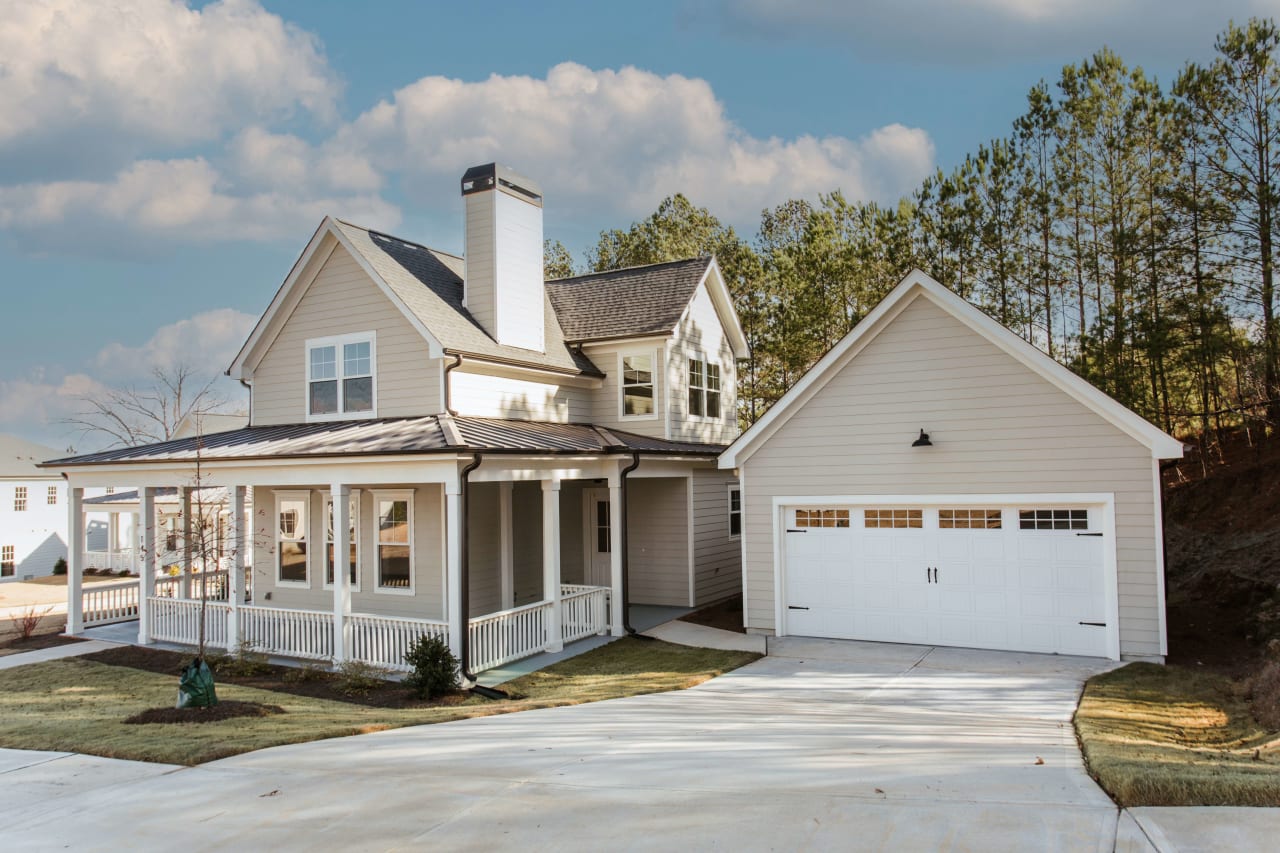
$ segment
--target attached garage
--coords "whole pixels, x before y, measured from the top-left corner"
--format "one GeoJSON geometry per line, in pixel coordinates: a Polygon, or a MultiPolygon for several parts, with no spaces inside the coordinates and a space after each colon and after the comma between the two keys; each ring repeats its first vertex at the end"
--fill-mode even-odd
{"type": "Polygon", "coordinates": [[[1159,658],[1166,654],[1159,460],[1182,456],[1182,444],[1125,408],[928,277],[916,270],[720,458],[721,467],[736,469],[742,485],[744,619],[750,632],[1121,658],[1159,658]]]}

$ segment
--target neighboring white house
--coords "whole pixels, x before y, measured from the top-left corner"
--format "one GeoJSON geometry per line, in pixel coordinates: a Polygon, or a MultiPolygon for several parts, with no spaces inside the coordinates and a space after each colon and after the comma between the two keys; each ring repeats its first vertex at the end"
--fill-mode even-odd
{"type": "MultiPolygon", "coordinates": [[[[445,637],[474,672],[600,632],[625,633],[631,603],[691,608],[731,596],[740,590],[736,479],[716,467],[715,458],[736,435],[736,364],[748,348],[716,261],[700,258],[555,281],[543,280],[542,195],[535,182],[491,163],[463,176],[466,259],[328,217],[322,222],[227,372],[251,390],[247,427],[59,460],[50,466],[68,475],[75,527],[83,526],[85,489],[119,483],[140,489],[125,511],[138,513],[144,534],[139,640],[192,640],[199,618],[196,603],[153,587],[163,552],[159,489],[226,489],[227,560],[252,564],[253,602],[242,607],[238,588],[210,610],[209,636],[220,645],[245,641],[276,654],[401,666],[406,642],[424,632],[445,637]]],[[[97,605],[70,589],[69,631],[100,619],[97,605]]]]}
{"type": "Polygon", "coordinates": [[[57,456],[57,451],[10,435],[0,435],[0,581],[18,581],[52,574],[56,561],[67,556],[65,531],[67,522],[66,490],[63,479],[57,472],[36,467],[39,463],[57,456]]]}
{"type": "Polygon", "coordinates": [[[1129,658],[1161,658],[1166,649],[1160,460],[1182,457],[1183,446],[919,271],[912,273],[719,458],[721,467],[739,473],[744,493],[742,535],[746,623],[750,631],[768,633],[1129,658]]]}

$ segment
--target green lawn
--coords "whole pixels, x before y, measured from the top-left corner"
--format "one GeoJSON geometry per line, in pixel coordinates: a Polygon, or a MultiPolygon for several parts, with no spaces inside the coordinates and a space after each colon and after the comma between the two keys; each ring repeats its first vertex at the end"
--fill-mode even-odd
{"type": "Polygon", "coordinates": [[[1090,772],[1121,807],[1202,805],[1280,806],[1280,734],[1259,726],[1229,680],[1213,674],[1179,667],[1137,663],[1089,679],[1076,714],[1075,725],[1090,772]]]}
{"type": "Polygon", "coordinates": [[[271,746],[486,715],[573,704],[687,688],[759,658],[755,654],[684,647],[660,642],[625,638],[503,685],[517,699],[494,701],[473,697],[456,706],[384,709],[220,683],[218,698],[278,705],[287,713],[198,724],[126,725],[123,719],[151,707],[171,707],[176,697],[177,677],[71,658],[0,671],[0,747],[78,752],[110,757],[190,765],[271,746]]]}

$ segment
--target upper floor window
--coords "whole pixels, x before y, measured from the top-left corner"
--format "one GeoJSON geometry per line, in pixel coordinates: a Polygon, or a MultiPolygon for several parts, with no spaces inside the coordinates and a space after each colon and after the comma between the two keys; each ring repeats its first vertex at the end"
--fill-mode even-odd
{"type": "Polygon", "coordinates": [[[311,340],[307,342],[307,412],[310,420],[340,419],[344,417],[371,417],[375,411],[375,394],[374,371],[376,356],[375,336],[373,332],[311,340]]]}
{"type": "Polygon", "coordinates": [[[47,486],[47,505],[57,505],[58,501],[58,490],[57,486],[47,486]]]}
{"type": "Polygon", "coordinates": [[[16,486],[14,494],[14,511],[20,512],[27,510],[28,496],[28,490],[26,486],[16,486]]]}
{"type": "Polygon", "coordinates": [[[622,417],[651,417],[656,414],[654,373],[655,357],[653,352],[621,355],[621,397],[622,417]]]}
{"type": "Polygon", "coordinates": [[[688,407],[690,415],[711,418],[719,418],[721,414],[721,390],[719,365],[699,359],[689,359],[689,373],[688,407]]]}

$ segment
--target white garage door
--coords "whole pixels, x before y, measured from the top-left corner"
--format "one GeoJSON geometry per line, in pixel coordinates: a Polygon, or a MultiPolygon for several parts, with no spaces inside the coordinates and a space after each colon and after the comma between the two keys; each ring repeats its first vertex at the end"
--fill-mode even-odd
{"type": "Polygon", "coordinates": [[[1107,599],[1105,589],[1101,507],[998,505],[976,506],[818,506],[785,508],[785,632],[794,635],[1099,656],[1108,656],[1107,599]]]}

